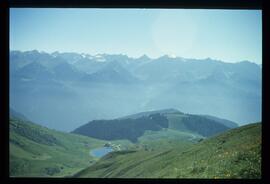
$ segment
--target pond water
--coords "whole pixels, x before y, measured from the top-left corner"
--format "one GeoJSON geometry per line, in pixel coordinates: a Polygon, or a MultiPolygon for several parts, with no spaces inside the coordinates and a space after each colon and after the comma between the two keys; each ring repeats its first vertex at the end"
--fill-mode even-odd
{"type": "Polygon", "coordinates": [[[114,150],[110,147],[103,147],[95,149],[91,151],[90,150],[90,155],[92,155],[92,156],[100,158],[109,153],[113,151],[114,150]]]}

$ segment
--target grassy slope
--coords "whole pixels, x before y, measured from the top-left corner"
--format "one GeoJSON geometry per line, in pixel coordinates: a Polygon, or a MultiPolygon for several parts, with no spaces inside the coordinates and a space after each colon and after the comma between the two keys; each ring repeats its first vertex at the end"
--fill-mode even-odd
{"type": "Polygon", "coordinates": [[[90,156],[89,155],[89,150],[102,146],[106,142],[83,136],[61,132],[49,129],[32,123],[17,119],[10,119],[10,176],[17,176],[30,177],[35,176],[39,177],[50,176],[66,176],[71,175],[85,167],[96,159],[90,156]]]}
{"type": "MultiPolygon", "coordinates": [[[[84,136],[56,131],[41,126],[27,121],[16,119],[10,119],[10,176],[37,177],[57,177],[70,176],[94,163],[98,158],[90,157],[89,151],[95,148],[103,146],[107,141],[98,140],[84,136]]],[[[161,151],[175,146],[175,142],[177,141],[178,147],[185,149],[198,140],[201,136],[190,133],[167,129],[164,129],[160,131],[146,131],[143,136],[141,136],[135,144],[134,144],[127,140],[119,140],[109,141],[116,145],[121,145],[121,150],[144,150],[160,152],[161,151]]]]}
{"type": "Polygon", "coordinates": [[[175,148],[173,149],[168,148],[163,150],[127,152],[117,152],[111,153],[102,158],[100,161],[86,169],[83,170],[75,175],[77,177],[95,177],[128,178],[132,177],[143,178],[261,178],[261,123],[256,123],[231,130],[201,142],[186,149],[180,146],[180,148],[175,141],[175,148]]]}
{"type": "Polygon", "coordinates": [[[164,129],[160,131],[146,131],[143,136],[142,136],[138,139],[138,143],[135,145],[137,145],[144,148],[148,148],[148,150],[162,150],[172,148],[176,146],[180,148],[186,148],[197,142],[199,139],[203,138],[203,137],[197,134],[169,129],[164,129]]]}

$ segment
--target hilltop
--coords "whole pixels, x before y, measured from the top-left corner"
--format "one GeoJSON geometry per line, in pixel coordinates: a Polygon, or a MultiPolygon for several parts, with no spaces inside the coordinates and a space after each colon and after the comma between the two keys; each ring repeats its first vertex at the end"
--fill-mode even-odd
{"type": "MultiPolygon", "coordinates": [[[[162,109],[164,110],[148,111],[135,114],[110,120],[94,120],[72,131],[74,133],[87,136],[104,140],[114,140],[125,139],[129,140],[134,143],[148,131],[159,133],[159,132],[168,130],[174,130],[179,132],[183,132],[193,134],[194,136],[209,137],[227,130],[233,127],[237,127],[236,123],[232,122],[228,125],[227,121],[214,117],[210,116],[198,115],[186,114],[179,111],[175,109],[162,109]]],[[[169,137],[169,131],[168,132],[169,137]]]]}

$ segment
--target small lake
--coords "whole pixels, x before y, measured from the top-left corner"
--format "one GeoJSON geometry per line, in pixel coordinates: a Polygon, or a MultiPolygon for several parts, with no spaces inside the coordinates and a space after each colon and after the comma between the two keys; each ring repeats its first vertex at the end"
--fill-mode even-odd
{"type": "Polygon", "coordinates": [[[103,147],[95,149],[91,151],[90,150],[90,155],[92,155],[92,156],[100,158],[109,153],[113,151],[114,150],[110,147],[103,147]]]}

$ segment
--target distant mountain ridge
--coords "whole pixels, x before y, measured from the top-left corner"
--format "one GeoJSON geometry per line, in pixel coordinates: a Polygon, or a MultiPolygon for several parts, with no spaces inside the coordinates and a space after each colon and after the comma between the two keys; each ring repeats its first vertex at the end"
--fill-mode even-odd
{"type": "Polygon", "coordinates": [[[100,54],[94,55],[78,53],[65,53],[55,52],[51,54],[35,50],[26,52],[16,51],[10,51],[10,105],[34,121],[58,130],[70,131],[81,125],[77,123],[98,119],[111,119],[138,112],[144,112],[150,109],[161,109],[172,107],[193,114],[209,114],[231,120],[240,124],[251,122],[261,121],[262,85],[262,68],[258,65],[248,61],[233,63],[227,63],[209,58],[203,59],[192,59],[176,57],[163,56],[159,58],[153,59],[145,55],[138,58],[132,58],[125,55],[100,54]]]}
{"type": "Polygon", "coordinates": [[[138,81],[138,79],[128,72],[121,64],[116,61],[113,61],[109,63],[100,71],[96,72],[92,74],[88,74],[87,76],[84,76],[82,80],[86,82],[106,82],[125,83],[134,82],[138,81]]]}

